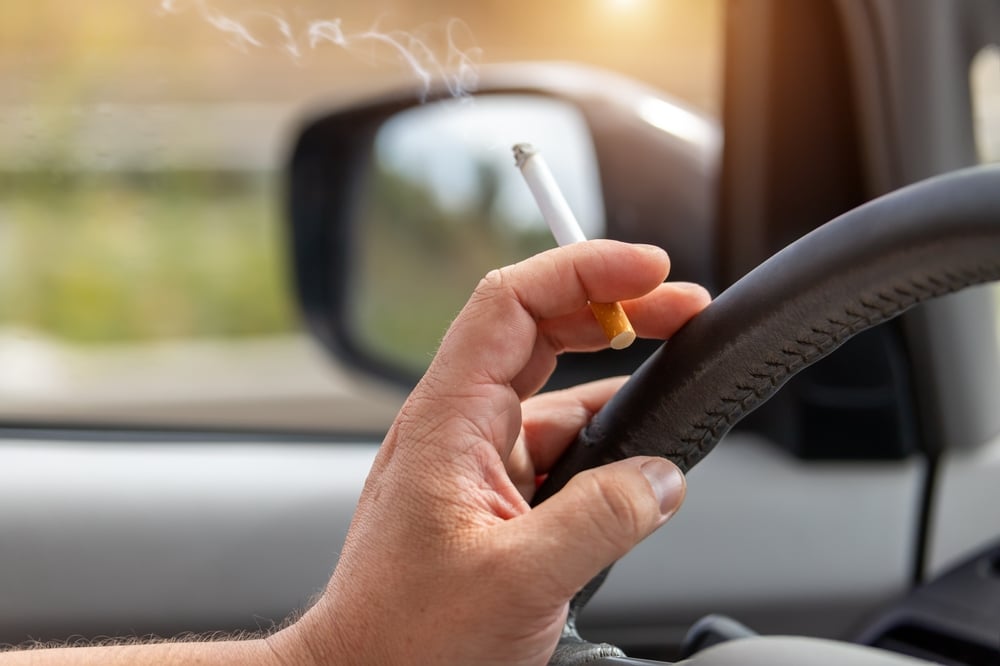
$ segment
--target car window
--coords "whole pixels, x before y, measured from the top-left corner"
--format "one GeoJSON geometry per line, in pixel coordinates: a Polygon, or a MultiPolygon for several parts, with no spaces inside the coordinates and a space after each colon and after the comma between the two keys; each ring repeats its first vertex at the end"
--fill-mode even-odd
{"type": "Polygon", "coordinates": [[[973,59],[970,71],[970,82],[976,144],[980,159],[983,163],[1000,162],[1000,46],[992,45],[981,50],[973,59]]]}
{"type": "MultiPolygon", "coordinates": [[[[1000,45],[991,45],[981,50],[973,60],[970,72],[970,80],[976,144],[981,163],[1000,163],[1000,45]]],[[[1000,284],[995,284],[992,288],[996,297],[997,327],[997,341],[1000,346],[1000,284]]]]}
{"type": "Polygon", "coordinates": [[[297,129],[313,114],[390,85],[422,86],[425,76],[443,74],[472,90],[478,64],[519,60],[575,60],[617,70],[653,84],[707,112],[716,112],[721,46],[720,3],[700,0],[564,1],[548,3],[382,2],[159,0],[106,0],[98,4],[59,0],[39,0],[29,3],[6,2],[0,12],[0,315],[0,422],[7,424],[157,425],[320,430],[379,427],[390,419],[401,399],[396,391],[340,370],[304,333],[290,288],[281,174],[297,129]]]}

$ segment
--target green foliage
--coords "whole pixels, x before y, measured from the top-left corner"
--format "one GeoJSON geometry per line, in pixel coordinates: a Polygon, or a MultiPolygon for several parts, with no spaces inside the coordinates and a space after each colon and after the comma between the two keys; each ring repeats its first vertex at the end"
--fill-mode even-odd
{"type": "MultiPolygon", "coordinates": [[[[77,343],[136,342],[185,337],[232,337],[280,333],[296,327],[274,179],[269,175],[228,173],[85,174],[0,172],[0,327],[25,327],[77,343]]],[[[445,329],[487,270],[515,262],[554,244],[543,224],[515,225],[495,213],[496,178],[485,165],[478,173],[481,196],[460,211],[443,208],[425,187],[384,169],[373,178],[354,256],[352,325],[371,350],[418,372],[424,369],[445,329]]]]}
{"type": "Polygon", "coordinates": [[[494,206],[497,190],[496,176],[486,164],[477,170],[479,197],[461,210],[452,210],[439,204],[429,189],[383,167],[375,170],[366,199],[367,207],[360,228],[354,273],[358,279],[351,289],[355,299],[351,309],[355,334],[371,352],[418,373],[425,369],[445,330],[485,273],[492,269],[510,264],[555,245],[543,222],[517,225],[497,214],[494,206]]]}
{"type": "Polygon", "coordinates": [[[290,330],[294,324],[273,189],[270,175],[208,173],[107,174],[7,173],[0,174],[0,326],[28,327],[75,342],[102,343],[202,336],[225,337],[264,334],[290,330]]]}

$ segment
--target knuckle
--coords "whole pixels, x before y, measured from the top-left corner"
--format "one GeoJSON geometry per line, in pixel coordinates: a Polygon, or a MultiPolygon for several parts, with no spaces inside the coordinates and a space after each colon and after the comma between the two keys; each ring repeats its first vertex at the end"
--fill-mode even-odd
{"type": "Polygon", "coordinates": [[[599,474],[596,471],[588,474],[587,482],[590,487],[586,489],[594,508],[593,515],[599,529],[606,539],[621,547],[628,547],[644,532],[642,516],[626,489],[611,477],[599,474]]]}
{"type": "Polygon", "coordinates": [[[506,309],[513,307],[521,307],[521,298],[516,285],[517,281],[514,276],[511,266],[490,270],[479,282],[468,304],[482,311],[483,307],[495,312],[499,307],[509,314],[506,309]]]}
{"type": "Polygon", "coordinates": [[[479,282],[474,293],[478,298],[485,298],[495,295],[500,292],[504,291],[506,279],[505,280],[504,269],[494,269],[488,272],[479,282]]]}

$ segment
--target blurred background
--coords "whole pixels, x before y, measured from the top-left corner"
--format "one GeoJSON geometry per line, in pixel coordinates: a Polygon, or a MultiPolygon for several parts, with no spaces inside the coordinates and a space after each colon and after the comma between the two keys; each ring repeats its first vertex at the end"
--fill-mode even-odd
{"type": "Polygon", "coordinates": [[[396,390],[336,368],[303,334],[290,289],[282,205],[282,171],[294,137],[306,117],[398,85],[421,89],[423,74],[444,75],[458,85],[473,86],[476,65],[525,60],[577,61],[616,70],[656,86],[710,115],[718,113],[721,21],[717,0],[564,0],[542,3],[519,1],[401,1],[111,0],[83,3],[67,0],[38,0],[28,3],[4,3],[0,11],[0,332],[0,420],[7,424],[105,424],[264,429],[337,430],[383,427],[402,399],[396,390]]]}

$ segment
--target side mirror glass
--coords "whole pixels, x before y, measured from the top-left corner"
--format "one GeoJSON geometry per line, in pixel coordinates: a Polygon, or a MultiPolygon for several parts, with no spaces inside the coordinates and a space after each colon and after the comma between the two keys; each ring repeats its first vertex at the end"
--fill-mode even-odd
{"type": "Polygon", "coordinates": [[[505,94],[436,102],[410,108],[389,118],[376,132],[371,163],[355,208],[358,214],[351,251],[352,268],[343,322],[357,352],[418,377],[426,368],[443,333],[485,273],[556,245],[513,161],[512,144],[529,141],[542,151],[589,239],[605,235],[604,205],[594,144],[585,118],[575,105],[562,100],[538,96],[505,94]]]}

